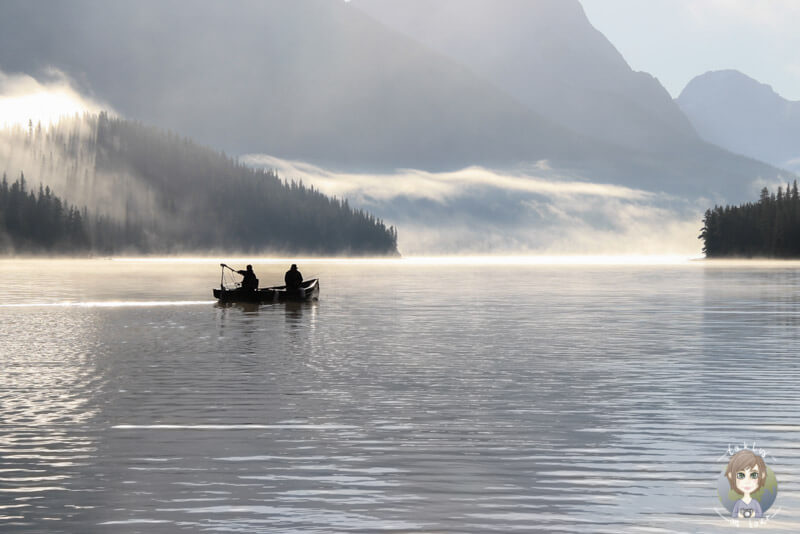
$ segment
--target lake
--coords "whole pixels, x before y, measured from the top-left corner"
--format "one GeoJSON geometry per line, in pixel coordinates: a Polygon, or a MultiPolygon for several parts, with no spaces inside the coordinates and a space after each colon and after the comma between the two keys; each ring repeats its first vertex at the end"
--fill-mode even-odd
{"type": "MultiPolygon", "coordinates": [[[[348,532],[729,532],[732,527],[716,491],[730,448],[755,445],[777,476],[779,492],[760,527],[793,532],[800,529],[800,336],[800,263],[713,263],[678,260],[626,262],[516,259],[344,261],[296,260],[304,275],[322,280],[319,303],[219,307],[210,296],[220,281],[219,260],[2,260],[0,273],[0,527],[1,532],[267,532],[271,533],[348,532]]],[[[278,284],[292,260],[252,260],[262,285],[278,284]]],[[[248,261],[226,261],[240,269],[248,261]]]]}

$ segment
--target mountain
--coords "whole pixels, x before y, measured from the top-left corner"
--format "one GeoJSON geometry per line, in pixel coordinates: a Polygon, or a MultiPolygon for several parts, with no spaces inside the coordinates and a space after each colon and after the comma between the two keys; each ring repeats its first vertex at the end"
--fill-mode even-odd
{"type": "Polygon", "coordinates": [[[619,52],[604,35],[592,26],[578,0],[352,0],[352,4],[387,26],[411,37],[491,81],[500,89],[542,116],[583,136],[602,156],[576,154],[569,165],[576,174],[592,181],[603,181],[693,197],[703,196],[745,199],[757,192],[756,181],[776,179],[782,172],[748,158],[742,158],[700,138],[691,123],[661,84],[648,73],[633,71],[619,52]]]}
{"type": "Polygon", "coordinates": [[[414,38],[479,73],[534,111],[577,132],[636,149],[650,150],[655,145],[669,144],[697,138],[692,126],[660,83],[648,73],[634,72],[607,38],[592,26],[578,0],[358,0],[351,2],[386,25],[414,38]]]}
{"type": "MultiPolygon", "coordinates": [[[[465,48],[459,52],[380,22],[367,3],[330,0],[174,0],[37,2],[6,0],[0,3],[0,70],[45,75],[54,68],[66,73],[84,93],[109,103],[119,114],[176,131],[232,154],[260,153],[346,171],[391,171],[400,167],[435,171],[460,169],[474,165],[506,169],[543,163],[568,179],[610,183],[695,197],[725,195],[731,200],[751,197],[754,180],[775,178],[780,172],[759,162],[736,156],[699,139],[666,91],[649,75],[633,72],[609,42],[589,24],[577,0],[441,1],[442,15],[431,14],[426,26],[453,34],[465,48]]],[[[404,0],[398,6],[438,9],[439,1],[404,0]]]]}
{"type": "Polygon", "coordinates": [[[90,248],[103,253],[136,252],[261,252],[326,255],[397,255],[397,232],[373,216],[297,182],[282,181],[273,171],[258,171],[175,134],[103,114],[64,119],[51,127],[35,126],[0,129],[0,170],[4,203],[0,205],[0,235],[0,249],[8,253],[8,242],[29,251],[59,249],[62,253],[69,242],[80,243],[80,231],[49,242],[33,231],[37,227],[49,228],[43,234],[49,234],[64,214],[70,222],[78,218],[74,206],[84,208],[81,217],[87,237],[78,249],[90,248]]]}
{"type": "Polygon", "coordinates": [[[378,24],[349,4],[327,0],[240,0],[232,2],[209,0],[74,1],[49,4],[11,0],[0,3],[0,69],[30,73],[56,67],[111,104],[123,115],[188,134],[199,141],[232,153],[265,152],[282,158],[308,160],[332,166],[447,168],[472,160],[487,165],[567,156],[566,146],[580,146],[579,137],[541,117],[462,66],[378,24]]]}
{"type": "Polygon", "coordinates": [[[782,97],[768,85],[759,82],[735,70],[708,72],[693,79],[682,92],[677,101],[700,135],[707,140],[734,152],[756,158],[796,172],[800,171],[800,102],[790,101],[782,97]]]}

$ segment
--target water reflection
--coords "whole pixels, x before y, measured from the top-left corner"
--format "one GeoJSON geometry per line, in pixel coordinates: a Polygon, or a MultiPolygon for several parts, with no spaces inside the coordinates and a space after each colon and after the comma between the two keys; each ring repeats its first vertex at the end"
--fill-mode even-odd
{"type": "Polygon", "coordinates": [[[288,302],[283,305],[285,312],[286,324],[288,325],[297,327],[302,325],[303,313],[305,308],[317,305],[314,303],[292,302],[288,302]]]}
{"type": "MultiPolygon", "coordinates": [[[[776,459],[781,499],[794,494],[800,470],[796,395],[800,280],[794,271],[722,269],[697,265],[664,267],[440,266],[335,263],[321,268],[326,290],[320,302],[241,306],[195,305],[82,308],[67,307],[3,309],[0,341],[3,369],[0,486],[0,531],[38,531],[52,527],[50,516],[66,531],[173,532],[178,529],[260,532],[374,532],[380,530],[419,532],[559,531],[624,532],[650,531],[727,532],[730,527],[715,513],[718,460],[728,443],[746,439],[765,444],[776,459]],[[458,293],[431,292],[426,281],[445,275],[460,280],[458,293]],[[499,268],[513,284],[497,284],[499,268]],[[53,327],[57,336],[41,339],[38,334],[53,327]],[[761,386],[748,389],[754,374],[761,386]]],[[[194,302],[196,288],[206,288],[219,266],[190,268],[180,284],[146,288],[168,302],[194,302]]],[[[790,506],[783,506],[771,526],[795,531],[800,521],[790,506]]],[[[116,300],[146,302],[136,283],[116,285],[116,300]]],[[[97,295],[111,295],[111,287],[100,286],[97,295]]],[[[102,300],[89,290],[85,301],[102,300]]]]}
{"type": "Polygon", "coordinates": [[[217,301],[214,306],[219,309],[224,311],[224,312],[232,309],[247,314],[257,314],[262,306],[263,304],[247,302],[225,302],[217,301]]]}
{"type": "MultiPolygon", "coordinates": [[[[800,514],[791,506],[782,506],[788,496],[799,490],[797,478],[791,474],[800,462],[799,431],[794,425],[800,410],[800,399],[796,394],[796,385],[800,377],[796,359],[800,345],[797,327],[800,316],[800,273],[794,268],[760,268],[741,266],[734,269],[710,268],[705,271],[705,307],[704,320],[706,333],[703,404],[695,406],[696,413],[706,412],[703,417],[708,426],[706,432],[715,437],[723,449],[728,445],[754,444],[767,450],[769,466],[775,470],[779,481],[778,498],[770,514],[778,510],[769,524],[770,528],[791,529],[800,522],[800,514]],[[713,411],[708,413],[707,406],[713,406],[713,411]]],[[[727,453],[718,458],[717,472],[727,464],[727,453]]]]}
{"type": "Polygon", "coordinates": [[[97,403],[85,392],[102,390],[106,379],[98,368],[90,349],[94,326],[92,315],[85,312],[67,316],[48,310],[42,311],[16,310],[1,312],[0,350],[2,371],[0,438],[0,530],[7,531],[13,528],[37,530],[45,521],[54,526],[71,518],[92,507],[82,493],[86,488],[86,467],[97,459],[97,445],[92,434],[85,429],[98,414],[97,403]]]}

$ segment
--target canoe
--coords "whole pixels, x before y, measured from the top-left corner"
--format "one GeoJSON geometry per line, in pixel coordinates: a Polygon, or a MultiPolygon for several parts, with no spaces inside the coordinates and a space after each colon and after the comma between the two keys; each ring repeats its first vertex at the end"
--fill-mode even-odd
{"type": "Polygon", "coordinates": [[[298,291],[287,291],[286,286],[276,286],[257,289],[259,290],[244,290],[240,288],[230,289],[225,288],[213,289],[213,295],[221,302],[239,302],[262,303],[269,303],[293,301],[297,302],[319,300],[319,280],[315,278],[304,281],[298,291]]]}

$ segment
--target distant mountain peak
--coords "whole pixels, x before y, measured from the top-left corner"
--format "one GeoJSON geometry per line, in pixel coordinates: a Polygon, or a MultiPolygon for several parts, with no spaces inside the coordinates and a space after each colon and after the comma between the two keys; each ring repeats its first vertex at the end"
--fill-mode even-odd
{"type": "Polygon", "coordinates": [[[800,102],[792,102],[779,95],[772,87],[736,70],[722,70],[707,72],[692,79],[677,99],[678,104],[691,121],[697,131],[704,139],[734,152],[758,159],[796,172],[800,170],[800,102]]]}
{"type": "Polygon", "coordinates": [[[680,101],[686,93],[688,99],[693,93],[699,91],[718,90],[727,92],[735,89],[740,94],[745,94],[749,93],[773,97],[786,100],[774,90],[772,86],[761,82],[735,69],[725,69],[723,70],[709,71],[692,79],[683,90],[678,98],[680,101]]]}

